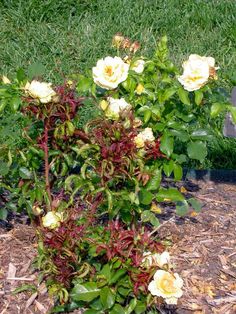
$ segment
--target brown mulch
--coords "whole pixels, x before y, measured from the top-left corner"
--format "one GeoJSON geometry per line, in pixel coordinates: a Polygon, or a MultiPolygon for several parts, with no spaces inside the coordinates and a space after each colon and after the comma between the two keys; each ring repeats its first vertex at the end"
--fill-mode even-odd
{"type": "MultiPolygon", "coordinates": [[[[236,185],[218,184],[214,182],[202,182],[194,182],[199,186],[199,190],[194,192],[190,189],[186,192],[188,196],[192,195],[199,198],[203,205],[203,210],[197,216],[194,212],[188,217],[179,219],[174,216],[163,224],[159,230],[159,236],[164,239],[169,238],[173,244],[170,248],[172,260],[175,265],[175,270],[184,278],[184,296],[180,299],[177,309],[169,311],[165,309],[162,313],[194,314],[236,314],[236,185]]],[[[48,297],[46,289],[43,283],[37,284],[37,274],[30,265],[37,253],[36,241],[33,228],[27,225],[15,224],[13,229],[8,232],[0,227],[0,314],[46,314],[54,302],[48,297]],[[23,292],[15,295],[11,292],[22,284],[36,285],[35,292],[23,292]]],[[[74,314],[79,313],[77,310],[74,314]]]]}

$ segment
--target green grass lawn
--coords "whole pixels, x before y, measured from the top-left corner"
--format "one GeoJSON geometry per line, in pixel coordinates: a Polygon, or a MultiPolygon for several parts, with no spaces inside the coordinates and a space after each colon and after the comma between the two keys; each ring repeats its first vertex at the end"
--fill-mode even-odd
{"type": "MultiPolygon", "coordinates": [[[[142,47],[142,54],[148,55],[152,53],[158,38],[164,34],[168,34],[171,59],[181,66],[182,61],[191,53],[214,56],[220,68],[219,75],[223,77],[229,72],[236,68],[236,0],[230,0],[92,0],[0,0],[0,27],[1,31],[0,50],[0,57],[1,73],[11,76],[17,67],[27,68],[29,64],[37,61],[43,63],[47,70],[45,79],[57,82],[62,76],[89,69],[96,63],[97,59],[108,55],[111,51],[111,39],[114,34],[119,31],[135,40],[140,40],[142,47]]],[[[236,150],[236,140],[221,140],[220,147],[228,157],[226,164],[209,160],[209,167],[231,167],[236,168],[236,153],[231,156],[236,150]]],[[[214,148],[217,144],[210,147],[210,156],[214,156],[214,148]]],[[[225,86],[230,89],[230,85],[225,86]]],[[[216,154],[220,150],[216,149],[216,154]]]]}

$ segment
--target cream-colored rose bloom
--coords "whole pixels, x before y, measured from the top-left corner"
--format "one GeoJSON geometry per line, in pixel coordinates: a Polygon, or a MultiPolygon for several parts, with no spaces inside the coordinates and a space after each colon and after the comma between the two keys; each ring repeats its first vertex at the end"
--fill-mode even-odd
{"type": "Polygon", "coordinates": [[[5,84],[10,84],[11,82],[8,78],[8,76],[7,78],[4,74],[2,77],[2,82],[5,84]]]}
{"type": "Polygon", "coordinates": [[[183,281],[181,277],[176,273],[173,274],[167,271],[161,270],[157,270],[152,281],[150,282],[148,286],[148,290],[150,291],[153,296],[163,297],[168,304],[174,304],[172,303],[178,300],[175,300],[181,297],[183,293],[182,289],[183,285],[183,281]]]}
{"type": "Polygon", "coordinates": [[[145,142],[141,136],[137,135],[134,139],[135,144],[137,148],[143,148],[145,144],[145,142]]]}
{"type": "Polygon", "coordinates": [[[134,62],[134,63],[131,67],[132,70],[139,74],[141,74],[142,73],[144,69],[145,61],[141,59],[138,60],[134,62]]]}
{"type": "Polygon", "coordinates": [[[131,105],[130,104],[126,102],[124,98],[119,99],[111,98],[113,97],[108,97],[108,106],[106,110],[105,111],[105,115],[109,118],[115,120],[119,119],[121,113],[125,110],[129,110],[131,109],[131,105]]]}
{"type": "Polygon", "coordinates": [[[121,82],[125,81],[128,75],[129,68],[129,64],[125,63],[120,57],[111,57],[109,56],[104,59],[98,60],[98,61],[95,68],[94,66],[92,70],[93,74],[93,79],[96,84],[101,87],[105,89],[110,90],[115,89],[121,82]]]}
{"type": "Polygon", "coordinates": [[[140,132],[134,139],[134,141],[136,145],[137,148],[141,148],[144,147],[146,141],[147,142],[152,142],[156,139],[155,138],[153,134],[153,132],[151,128],[145,128],[144,131],[140,132]]]}
{"type": "Polygon", "coordinates": [[[158,253],[145,252],[143,255],[144,257],[142,261],[143,265],[148,268],[151,267],[157,266],[161,268],[165,265],[170,263],[170,257],[169,252],[166,251],[160,254],[158,253]]]}
{"type": "Polygon", "coordinates": [[[61,222],[63,221],[63,215],[60,213],[58,213],[50,211],[43,217],[42,218],[42,223],[45,228],[54,229],[59,227],[61,222]]]}
{"type": "Polygon", "coordinates": [[[51,83],[41,82],[34,80],[31,83],[27,82],[25,86],[25,90],[27,94],[33,98],[37,99],[42,103],[46,103],[44,104],[51,102],[56,95],[56,92],[52,89],[51,85],[53,85],[51,83]]]}
{"type": "Polygon", "coordinates": [[[206,84],[210,76],[214,76],[215,71],[218,69],[215,65],[215,59],[211,57],[203,57],[195,54],[191,54],[193,55],[190,55],[188,60],[183,63],[183,68],[184,70],[183,75],[178,78],[179,81],[184,87],[187,91],[192,91],[200,89],[200,88],[206,84]]]}

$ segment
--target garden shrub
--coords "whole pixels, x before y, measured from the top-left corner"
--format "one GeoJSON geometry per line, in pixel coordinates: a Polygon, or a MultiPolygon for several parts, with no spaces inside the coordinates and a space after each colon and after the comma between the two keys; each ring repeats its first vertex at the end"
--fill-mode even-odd
{"type": "Polygon", "coordinates": [[[164,243],[158,237],[159,220],[158,216],[164,203],[176,204],[176,213],[183,216],[191,211],[198,212],[202,205],[194,198],[186,198],[177,187],[162,187],[163,176],[172,177],[175,182],[182,179],[184,163],[192,159],[203,163],[207,155],[206,143],[214,138],[216,129],[214,119],[220,114],[230,111],[236,123],[236,111],[222,93],[217,78],[217,69],[214,58],[191,55],[183,65],[182,76],[168,58],[167,37],[162,37],[151,60],[138,56],[140,44],[118,34],[113,39],[113,45],[117,51],[115,57],[107,57],[98,61],[92,70],[91,76],[73,75],[61,85],[57,86],[34,79],[30,83],[22,70],[18,71],[16,79],[12,82],[4,77],[0,86],[1,108],[1,119],[20,117],[22,121],[21,143],[14,151],[14,145],[8,146],[3,158],[8,171],[2,174],[1,187],[10,189],[18,208],[26,208],[29,215],[35,221],[38,238],[38,256],[35,263],[46,281],[49,293],[59,302],[51,312],[67,312],[77,308],[84,308],[86,314],[101,313],[154,313],[161,307],[164,301],[168,304],[175,304],[182,295],[183,281],[174,270],[164,243]],[[88,104],[97,108],[98,115],[81,129],[79,111],[88,104]]]}

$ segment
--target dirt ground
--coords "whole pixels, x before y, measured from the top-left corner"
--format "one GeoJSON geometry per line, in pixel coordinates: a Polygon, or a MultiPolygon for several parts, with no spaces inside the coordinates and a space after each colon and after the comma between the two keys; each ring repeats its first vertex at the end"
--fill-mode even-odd
{"type": "MultiPolygon", "coordinates": [[[[184,278],[184,295],[179,301],[177,308],[162,309],[161,314],[236,314],[236,185],[200,181],[189,183],[185,185],[187,197],[191,195],[196,197],[203,203],[203,210],[197,215],[193,212],[190,216],[183,218],[177,218],[171,211],[167,221],[166,218],[159,231],[159,237],[170,239],[173,245],[169,248],[176,271],[184,278]]],[[[13,230],[8,231],[4,228],[0,228],[0,314],[46,314],[54,302],[49,298],[44,284],[37,285],[37,274],[33,269],[31,264],[37,252],[36,241],[33,228],[27,225],[15,222],[13,230]],[[17,294],[13,294],[14,289],[23,284],[34,285],[32,292],[24,292],[17,294]]],[[[164,209],[162,216],[167,218],[168,209],[164,209]]],[[[74,314],[80,314],[77,310],[74,314]]]]}

